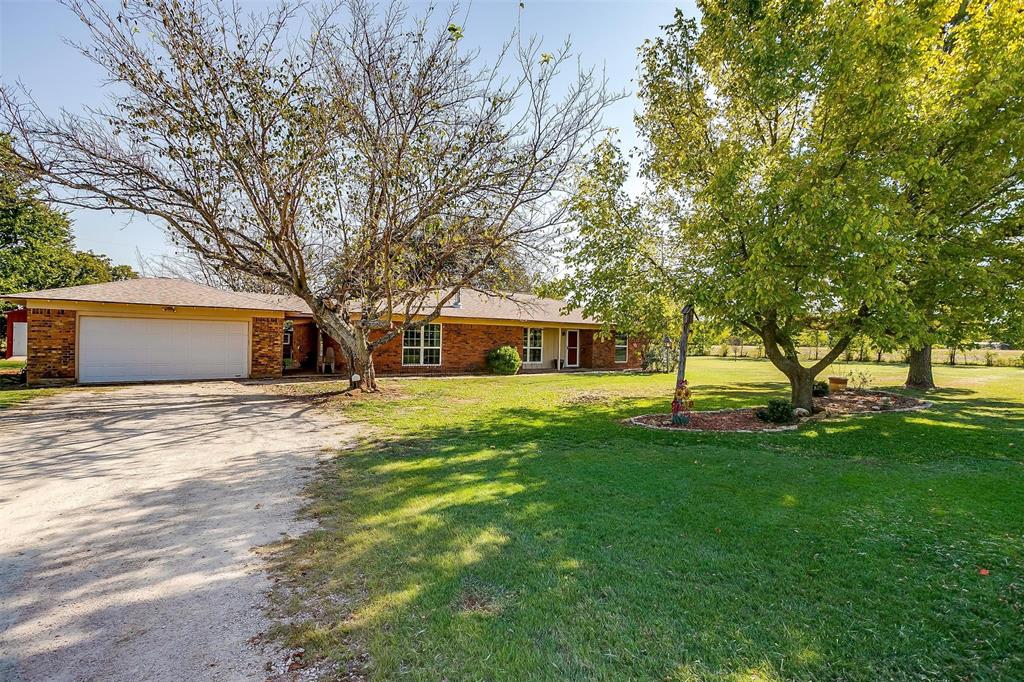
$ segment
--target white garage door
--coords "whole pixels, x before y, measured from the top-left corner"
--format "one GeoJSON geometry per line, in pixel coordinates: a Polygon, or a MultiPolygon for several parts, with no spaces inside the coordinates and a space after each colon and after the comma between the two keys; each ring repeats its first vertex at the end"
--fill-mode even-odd
{"type": "Polygon", "coordinates": [[[248,323],[235,322],[126,318],[81,317],[79,329],[79,382],[84,383],[233,378],[242,378],[248,376],[248,323]]]}

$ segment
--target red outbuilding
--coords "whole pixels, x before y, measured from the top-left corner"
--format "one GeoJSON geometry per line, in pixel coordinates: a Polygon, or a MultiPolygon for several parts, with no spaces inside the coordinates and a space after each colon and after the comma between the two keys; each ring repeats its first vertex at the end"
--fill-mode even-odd
{"type": "Polygon", "coordinates": [[[27,353],[27,309],[22,308],[11,310],[6,313],[7,322],[6,329],[6,352],[5,357],[10,358],[14,356],[25,356],[27,353]]]}

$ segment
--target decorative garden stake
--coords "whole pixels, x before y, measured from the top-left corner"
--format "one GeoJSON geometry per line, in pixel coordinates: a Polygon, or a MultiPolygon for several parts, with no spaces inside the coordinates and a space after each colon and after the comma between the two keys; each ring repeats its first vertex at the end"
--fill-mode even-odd
{"type": "Polygon", "coordinates": [[[672,416],[671,423],[675,426],[682,426],[689,422],[689,414],[685,414],[693,408],[693,403],[686,379],[681,379],[677,385],[672,406],[672,416]]]}
{"type": "Polygon", "coordinates": [[[672,405],[672,425],[679,426],[687,424],[689,420],[688,412],[692,409],[693,403],[687,381],[685,377],[688,337],[691,325],[695,317],[694,310],[692,304],[687,304],[682,311],[683,321],[680,342],[680,349],[676,388],[672,405]]]}

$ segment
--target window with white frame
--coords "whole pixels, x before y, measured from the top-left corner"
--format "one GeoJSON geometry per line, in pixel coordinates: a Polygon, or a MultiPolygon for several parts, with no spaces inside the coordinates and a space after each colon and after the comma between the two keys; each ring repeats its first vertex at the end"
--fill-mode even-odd
{"type": "Polygon", "coordinates": [[[616,333],[615,338],[615,363],[623,363],[627,362],[628,356],[628,337],[626,334],[616,333]]]}
{"type": "Polygon", "coordinates": [[[540,363],[543,359],[542,347],[543,341],[543,333],[541,328],[524,328],[523,337],[523,362],[528,363],[540,363]]]}
{"type": "Polygon", "coordinates": [[[403,336],[403,344],[402,365],[441,365],[441,324],[428,324],[418,328],[406,329],[403,336]]]}

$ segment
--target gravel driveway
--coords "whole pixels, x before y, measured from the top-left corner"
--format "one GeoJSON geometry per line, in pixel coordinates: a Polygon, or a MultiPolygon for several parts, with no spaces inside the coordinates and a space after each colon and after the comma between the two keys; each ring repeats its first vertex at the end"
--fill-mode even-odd
{"type": "Polygon", "coordinates": [[[262,680],[272,652],[263,652],[246,642],[270,626],[263,613],[264,593],[270,585],[252,548],[307,529],[293,518],[301,502],[300,491],[326,446],[339,447],[354,436],[353,427],[330,420],[305,404],[232,382],[136,386],[104,392],[76,390],[0,412],[0,680],[262,680]]]}

